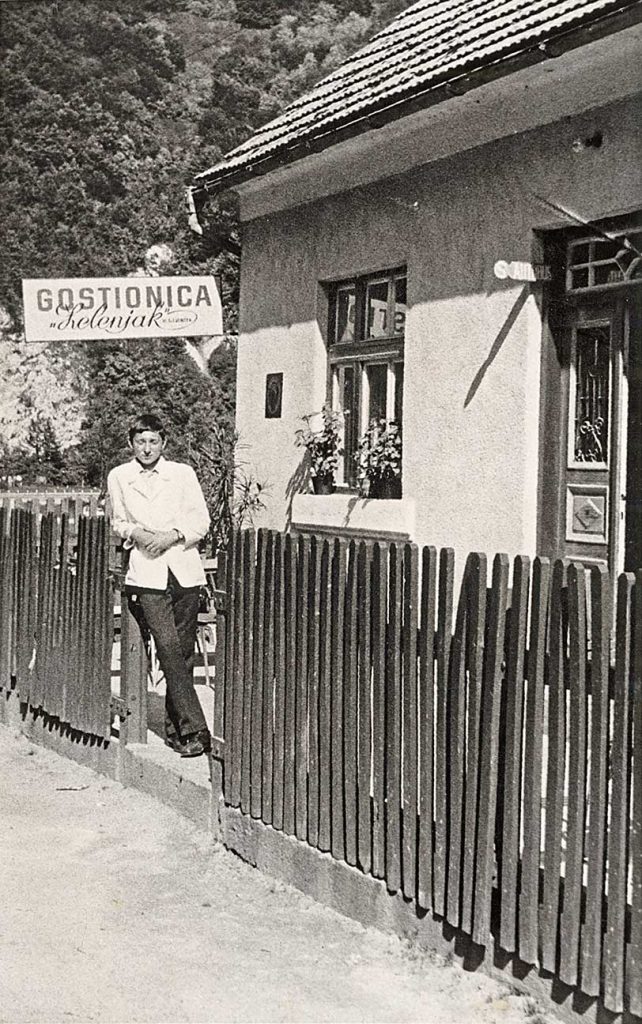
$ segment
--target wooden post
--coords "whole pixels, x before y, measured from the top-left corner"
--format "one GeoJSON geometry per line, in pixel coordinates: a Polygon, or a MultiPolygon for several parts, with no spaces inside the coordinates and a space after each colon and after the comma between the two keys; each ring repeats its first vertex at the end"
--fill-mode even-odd
{"type": "Polygon", "coordinates": [[[138,623],[130,609],[127,597],[121,585],[121,697],[128,712],[121,722],[121,743],[147,743],[147,687],[148,659],[138,623]]]}
{"type": "Polygon", "coordinates": [[[226,753],[225,736],[225,690],[228,667],[227,660],[228,641],[227,636],[230,587],[227,552],[219,550],[217,562],[216,587],[216,644],[214,658],[214,710],[212,728],[211,778],[214,818],[212,824],[215,837],[220,838],[220,817],[219,806],[223,800],[224,762],[226,753]]]}

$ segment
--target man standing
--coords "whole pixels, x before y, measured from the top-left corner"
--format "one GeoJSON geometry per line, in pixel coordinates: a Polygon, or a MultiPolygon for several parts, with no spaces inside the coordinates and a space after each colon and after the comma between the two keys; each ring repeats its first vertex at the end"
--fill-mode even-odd
{"type": "Polygon", "coordinates": [[[129,429],[129,444],[134,456],[132,460],[113,469],[107,477],[113,529],[124,541],[125,548],[131,550],[125,582],[130,607],[138,619],[140,612],[155,642],[158,658],[166,679],[166,743],[184,757],[198,756],[210,750],[210,737],[193,681],[193,668],[200,586],[206,581],[197,545],[208,531],[210,518],[196,474],[189,465],[168,460],[162,456],[167,442],[165,427],[155,415],[140,415],[129,429]]]}

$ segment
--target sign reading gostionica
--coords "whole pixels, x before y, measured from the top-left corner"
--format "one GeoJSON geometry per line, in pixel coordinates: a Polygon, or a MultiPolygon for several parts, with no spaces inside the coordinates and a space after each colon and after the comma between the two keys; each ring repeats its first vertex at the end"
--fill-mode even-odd
{"type": "Polygon", "coordinates": [[[42,279],[23,280],[25,336],[27,341],[82,341],[173,336],[205,336],[223,334],[221,302],[214,277],[208,276],[129,277],[119,278],[73,278],[52,280],[42,279]]]}

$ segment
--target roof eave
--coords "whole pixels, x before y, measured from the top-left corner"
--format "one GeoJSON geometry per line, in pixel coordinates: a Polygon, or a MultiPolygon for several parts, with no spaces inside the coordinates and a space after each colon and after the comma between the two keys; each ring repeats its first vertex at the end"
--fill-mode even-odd
{"type": "Polygon", "coordinates": [[[355,118],[333,124],[326,129],[282,146],[268,155],[245,164],[227,169],[223,168],[202,180],[197,179],[190,188],[197,201],[203,202],[208,195],[213,195],[234,187],[368,131],[380,128],[399,117],[415,113],[544,61],[554,59],[571,50],[642,22],[642,5],[625,0],[626,5],[589,23],[585,23],[497,59],[491,63],[467,70],[421,90],[413,89],[393,102],[374,105],[355,118]]]}

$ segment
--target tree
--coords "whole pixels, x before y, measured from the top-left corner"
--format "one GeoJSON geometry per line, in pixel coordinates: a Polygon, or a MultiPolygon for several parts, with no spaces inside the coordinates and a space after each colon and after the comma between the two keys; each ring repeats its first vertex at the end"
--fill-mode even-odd
{"type": "MultiPolygon", "coordinates": [[[[222,278],[225,328],[232,337],[237,328],[240,239],[235,198],[225,195],[203,212],[204,235],[197,237],[188,228],[183,192],[195,173],[206,169],[361,44],[378,25],[371,0],[337,0],[332,4],[301,0],[82,0],[3,0],[0,51],[0,212],[3,226],[3,260],[0,269],[0,306],[9,313],[10,326],[0,324],[0,343],[20,347],[21,278],[125,275],[141,264],[144,251],[156,243],[168,244],[175,255],[175,273],[216,273],[222,278]]],[[[128,418],[143,407],[163,413],[171,426],[175,456],[190,458],[211,482],[219,471],[202,451],[219,446],[215,464],[233,465],[234,343],[219,347],[209,361],[210,380],[199,374],[177,341],[93,344],[83,345],[83,365],[89,384],[85,422],[78,445],[61,452],[60,478],[103,482],[108,469],[127,454],[122,437],[128,418]]],[[[389,5],[396,0],[375,0],[375,8],[389,5]]]]}

